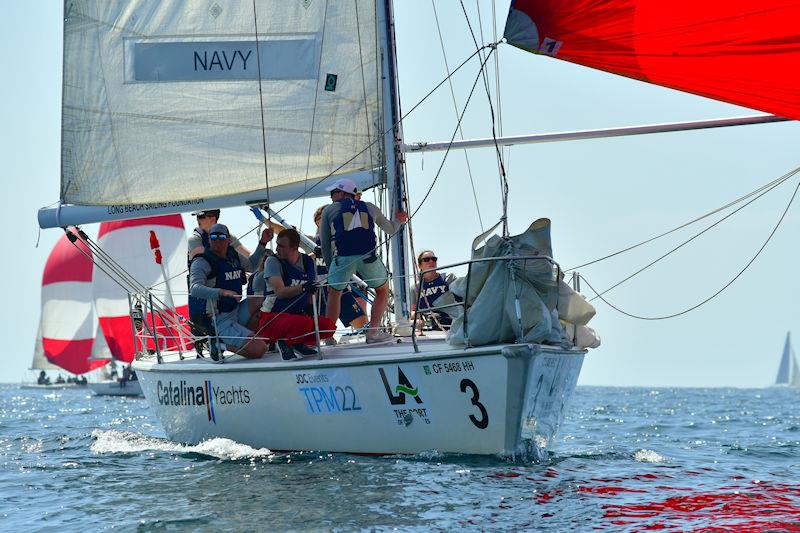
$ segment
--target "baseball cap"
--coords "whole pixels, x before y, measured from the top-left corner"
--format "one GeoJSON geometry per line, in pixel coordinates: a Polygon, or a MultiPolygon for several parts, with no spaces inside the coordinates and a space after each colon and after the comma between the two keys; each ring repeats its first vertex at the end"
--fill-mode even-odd
{"type": "Polygon", "coordinates": [[[326,191],[330,192],[338,190],[351,194],[356,194],[357,190],[356,184],[352,180],[346,179],[339,179],[331,186],[326,188],[326,191]]]}
{"type": "Polygon", "coordinates": [[[228,227],[223,224],[218,223],[213,225],[212,225],[210,229],[209,230],[209,234],[218,233],[225,233],[223,234],[229,235],[228,227]]]}

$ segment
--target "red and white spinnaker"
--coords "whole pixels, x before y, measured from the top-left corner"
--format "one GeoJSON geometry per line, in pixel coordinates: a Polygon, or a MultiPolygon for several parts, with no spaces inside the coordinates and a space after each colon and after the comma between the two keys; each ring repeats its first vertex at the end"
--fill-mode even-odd
{"type": "Polygon", "coordinates": [[[46,262],[42,283],[42,311],[40,327],[43,355],[48,361],[73,374],[82,374],[103,366],[107,361],[100,360],[88,361],[93,347],[95,332],[95,319],[92,307],[91,288],[93,267],[90,251],[84,241],[78,239],[74,245],[65,234],[58,241],[46,262]]]}
{"type": "MultiPolygon", "coordinates": [[[[181,215],[171,215],[101,223],[97,240],[100,248],[143,286],[149,288],[159,300],[166,302],[168,289],[171,293],[178,315],[188,318],[188,299],[185,274],[187,242],[181,215]],[[150,244],[150,231],[157,235],[163,260],[163,266],[156,263],[150,244]]],[[[125,362],[133,361],[135,350],[127,291],[99,268],[95,268],[92,286],[92,293],[99,322],[113,358],[125,362]]],[[[160,317],[155,317],[160,349],[175,349],[182,345],[177,328],[166,326],[160,317]]],[[[145,320],[149,326],[152,318],[148,315],[145,320]]]]}

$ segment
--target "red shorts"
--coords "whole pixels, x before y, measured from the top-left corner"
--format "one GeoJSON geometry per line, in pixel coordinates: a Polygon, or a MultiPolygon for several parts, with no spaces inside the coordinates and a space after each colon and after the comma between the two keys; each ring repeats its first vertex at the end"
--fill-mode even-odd
{"type": "MultiPolygon", "coordinates": [[[[307,315],[301,315],[286,313],[262,312],[259,323],[259,327],[256,334],[256,338],[265,338],[269,342],[274,342],[278,340],[285,340],[288,345],[302,344],[315,345],[316,341],[314,318],[307,315]]],[[[318,321],[320,332],[320,339],[325,339],[333,336],[337,325],[325,316],[319,316],[318,321]]]]}

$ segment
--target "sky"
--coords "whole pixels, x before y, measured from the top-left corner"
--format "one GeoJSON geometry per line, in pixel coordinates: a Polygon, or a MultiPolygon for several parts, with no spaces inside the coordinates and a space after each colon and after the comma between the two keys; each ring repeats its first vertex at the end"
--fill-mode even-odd
{"type": "MultiPolygon", "coordinates": [[[[718,207],[800,166],[797,150],[800,124],[783,123],[713,130],[521,146],[505,150],[509,185],[509,224],[512,233],[520,233],[537,217],[551,218],[554,257],[566,269],[643,241],[718,207]]],[[[670,320],[646,321],[628,318],[596,299],[597,315],[590,324],[602,337],[602,346],[588,353],[578,384],[614,386],[763,387],[774,381],[786,331],[800,331],[800,316],[797,312],[800,212],[798,199],[759,258],[727,290],[695,311],[670,320]]],[[[6,1],[0,23],[0,70],[1,178],[4,188],[8,247],[0,272],[6,283],[2,320],[8,329],[0,361],[0,382],[18,382],[26,378],[38,324],[42,269],[61,230],[38,231],[36,209],[58,202],[59,181],[62,3],[54,0],[6,1]]],[[[500,45],[498,49],[502,134],[515,135],[751,115],[753,111],[595,71],[500,45]]],[[[700,303],[732,279],[760,248],[776,224],[800,178],[794,178],[659,263],[606,295],[612,304],[632,314],[655,316],[672,314],[700,303]]],[[[450,154],[426,201],[420,204],[436,176],[443,154],[408,154],[406,167],[412,208],[422,206],[412,222],[415,249],[434,249],[442,264],[465,260],[480,228],[493,226],[502,212],[497,164],[491,148],[468,151],[477,208],[463,150],[450,154]]],[[[401,105],[408,110],[446,75],[431,1],[403,0],[395,5],[401,105]]],[[[597,290],[611,286],[706,227],[701,223],[617,257],[580,270],[597,290]]],[[[446,85],[418,108],[403,124],[405,142],[449,140],[457,121],[451,95],[446,85]]],[[[436,2],[449,66],[458,65],[475,50],[459,2],[436,2]]],[[[485,92],[478,90],[462,123],[464,138],[490,137],[492,125],[485,92]]],[[[285,210],[286,219],[311,231],[311,215],[324,199],[311,199],[285,210]]],[[[455,97],[461,110],[479,66],[474,61],[453,78],[455,97]]],[[[243,209],[228,209],[221,215],[234,233],[243,234],[254,225],[253,217],[243,209]]],[[[484,43],[492,40],[492,1],[479,1],[484,43]]],[[[502,33],[508,1],[496,1],[498,35],[502,33]]],[[[480,28],[475,0],[465,2],[474,29],[480,28]]],[[[494,92],[494,62],[489,75],[494,92]]],[[[255,246],[252,234],[244,243],[255,246]]]]}

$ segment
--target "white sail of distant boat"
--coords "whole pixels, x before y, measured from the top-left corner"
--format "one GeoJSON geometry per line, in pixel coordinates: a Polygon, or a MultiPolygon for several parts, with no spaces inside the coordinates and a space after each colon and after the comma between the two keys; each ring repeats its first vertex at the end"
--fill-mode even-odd
{"type": "Polygon", "coordinates": [[[32,370],[58,370],[61,368],[52,363],[45,357],[44,353],[42,337],[42,328],[40,323],[37,333],[33,353],[33,357],[30,368],[32,370]]]}
{"type": "Polygon", "coordinates": [[[800,387],[800,371],[794,349],[791,343],[791,336],[789,331],[787,333],[778,371],[774,385],[779,385],[795,387],[800,387]]]}
{"type": "MultiPolygon", "coordinates": [[[[405,176],[405,152],[414,151],[403,143],[392,0],[257,0],[237,2],[130,0],[65,0],[61,201],[56,208],[39,211],[40,226],[49,227],[246,204],[261,206],[274,217],[274,203],[327,196],[324,186],[343,176],[354,179],[360,191],[374,184],[387,212],[409,210],[405,176]]],[[[576,384],[588,346],[597,346],[597,337],[579,334],[595,310],[558,278],[559,268],[551,256],[550,220],[538,219],[517,237],[507,231],[507,182],[498,137],[481,141],[499,161],[503,211],[497,225],[474,241],[465,279],[451,290],[464,298],[450,334],[418,338],[409,324],[410,247],[407,227],[385,238],[390,247],[394,312],[384,318],[399,342],[382,346],[357,343],[324,348],[318,359],[287,363],[274,353],[247,360],[233,354],[218,364],[177,350],[161,350],[156,331],[139,330],[146,343],[133,361],[149,403],[170,438],[191,443],[223,436],[260,448],[377,453],[415,453],[425,450],[485,454],[514,453],[531,444],[543,448],[551,443],[576,384]],[[572,338],[563,331],[562,320],[574,327],[572,338]]],[[[799,54],[784,42],[795,42],[797,14],[793,7],[740,3],[705,5],[683,0],[668,3],[609,0],[593,1],[512,2],[504,37],[511,45],[619,74],[797,118],[797,87],[784,82],[799,54]],[[777,59],[764,63],[758,52],[777,59]]],[[[155,314],[164,308],[147,288],[122,278],[134,302],[155,314]]],[[[470,50],[483,69],[498,42],[470,50]]],[[[434,149],[422,142],[415,149],[434,149]]]]}

